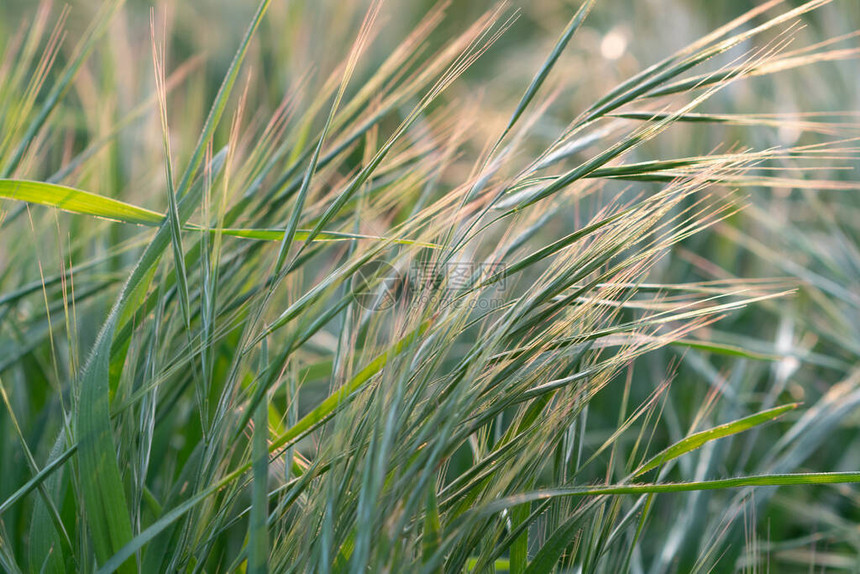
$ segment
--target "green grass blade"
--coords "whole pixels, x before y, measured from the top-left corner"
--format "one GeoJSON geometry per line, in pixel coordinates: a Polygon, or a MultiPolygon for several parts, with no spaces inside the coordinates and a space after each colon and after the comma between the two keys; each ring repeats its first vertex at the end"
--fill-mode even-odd
{"type": "Polygon", "coordinates": [[[207,498],[227,486],[247,471],[247,467],[243,467],[225,476],[222,480],[215,484],[205,488],[187,500],[168,511],[116,552],[110,559],[103,563],[97,571],[97,574],[106,574],[118,571],[126,561],[140,549],[177,520],[207,498]]]}
{"type": "Polygon", "coordinates": [[[164,86],[163,55],[159,55],[155,34],[155,23],[154,12],[151,12],[150,20],[152,43],[152,54],[155,71],[156,91],[158,95],[159,104],[158,108],[161,128],[164,170],[168,203],[167,219],[171,232],[171,241],[173,248],[174,266],[180,301],[180,305],[189,339],[192,335],[190,321],[190,301],[184,249],[182,242],[182,226],[179,220],[177,196],[174,184],[173,165],[167,116],[166,90],[164,86]]]}
{"type": "MultiPolygon", "coordinates": [[[[69,537],[53,499],[56,488],[49,489],[40,483],[39,488],[41,499],[36,502],[33,514],[32,533],[40,538],[39,542],[43,544],[43,548],[50,549],[51,557],[49,564],[52,571],[58,571],[64,561],[64,557],[71,557],[72,553],[71,544],[69,537]]],[[[38,474],[39,470],[37,464],[27,443],[16,416],[1,378],[0,381],[0,395],[25,456],[28,465],[31,471],[38,474]]]]}
{"type": "Polygon", "coordinates": [[[745,431],[761,425],[797,408],[800,404],[794,403],[770,409],[690,435],[659,453],[644,463],[634,472],[633,476],[637,477],[674,459],[700,447],[708,442],[745,431]]]}
{"type": "Polygon", "coordinates": [[[39,486],[43,482],[54,472],[65,464],[77,451],[76,445],[65,450],[58,456],[54,458],[35,475],[0,504],[0,517],[14,505],[39,486]]]}
{"type": "Polygon", "coordinates": [[[162,214],[107,197],[65,186],[35,181],[0,179],[0,198],[29,202],[59,209],[72,213],[92,216],[125,223],[152,226],[159,226],[165,218],[162,214]]]}
{"type": "Polygon", "coordinates": [[[176,189],[176,195],[179,199],[183,198],[190,188],[192,183],[203,160],[207,149],[219,124],[252,39],[264,16],[272,0],[262,0],[259,4],[257,9],[234,56],[216,95],[188,165],[176,189]]]}
{"type": "MultiPolygon", "coordinates": [[[[528,563],[528,549],[529,531],[527,527],[510,545],[510,570],[511,574],[520,574],[526,571],[528,563]]],[[[512,530],[515,530],[526,523],[531,513],[531,505],[525,504],[511,509],[511,516],[512,530]]]]}
{"type": "Polygon", "coordinates": [[[301,419],[297,423],[272,442],[269,448],[272,452],[293,442],[332,416],[348,399],[355,392],[360,389],[392,359],[397,356],[424,334],[429,326],[428,324],[423,324],[400,340],[389,349],[372,361],[347,383],[324,400],[315,408],[301,419]]]}
{"type": "Polygon", "coordinates": [[[613,495],[633,495],[690,492],[710,490],[720,490],[749,487],[855,484],[860,483],[860,472],[826,472],[822,473],[798,473],[753,475],[722,479],[673,483],[656,483],[603,485],[550,489],[521,495],[517,495],[491,503],[479,511],[482,514],[492,514],[519,504],[562,497],[579,497],[613,495]]]}
{"type": "Polygon", "coordinates": [[[669,345],[694,349],[711,353],[746,359],[761,361],[777,361],[783,358],[779,355],[756,352],[743,347],[733,345],[716,343],[702,340],[693,340],[684,339],[671,342],[669,345]]]}
{"type": "MultiPolygon", "coordinates": [[[[422,535],[422,556],[425,563],[428,562],[435,553],[441,542],[441,527],[437,497],[435,484],[428,485],[425,509],[424,528],[422,535]]],[[[441,567],[437,572],[442,572],[441,567]]]]}
{"type": "Polygon", "coordinates": [[[509,132],[519,119],[545,81],[549,74],[573,36],[579,29],[597,0],[585,0],[571,19],[549,55],[531,82],[518,104],[503,133],[502,138],[509,132]]]}
{"type": "MultiPolygon", "coordinates": [[[[85,191],[61,185],[36,181],[1,179],[0,184],[0,198],[21,201],[51,207],[75,214],[91,216],[117,222],[154,227],[162,225],[167,219],[164,214],[111,198],[85,191]]],[[[345,232],[322,231],[313,239],[317,241],[352,241],[365,239],[379,241],[390,241],[397,244],[418,246],[434,249],[440,247],[432,243],[345,232]]],[[[221,233],[229,236],[266,241],[283,241],[285,231],[280,229],[226,228],[222,229],[208,228],[209,233],[221,233]]],[[[295,240],[304,241],[308,239],[311,231],[299,228],[294,234],[295,240]]],[[[183,230],[204,230],[202,226],[187,222],[182,225],[183,230]]]]}
{"type": "MultiPolygon", "coordinates": [[[[252,501],[248,529],[248,560],[247,573],[252,574],[263,574],[267,573],[268,551],[268,535],[267,531],[268,509],[268,429],[268,415],[269,401],[264,399],[257,406],[254,417],[253,442],[252,448],[253,466],[252,501]]],[[[264,365],[268,364],[266,340],[262,346],[260,362],[264,365]]]]}
{"type": "MultiPolygon", "coordinates": [[[[80,483],[85,504],[86,522],[90,532],[98,561],[102,564],[133,538],[122,478],[116,458],[117,448],[114,441],[110,418],[110,348],[117,314],[115,312],[108,320],[99,337],[79,382],[80,396],[76,431],[78,438],[78,462],[81,475],[88,478],[80,483]]],[[[133,561],[124,561],[117,569],[122,572],[136,572],[136,566],[133,561]]],[[[123,303],[122,297],[117,303],[123,303]]]]}
{"type": "Polygon", "coordinates": [[[577,532],[582,528],[581,522],[583,518],[581,513],[577,512],[558,527],[541,547],[526,569],[526,574],[548,574],[553,571],[556,564],[575,537],[577,532]]]}

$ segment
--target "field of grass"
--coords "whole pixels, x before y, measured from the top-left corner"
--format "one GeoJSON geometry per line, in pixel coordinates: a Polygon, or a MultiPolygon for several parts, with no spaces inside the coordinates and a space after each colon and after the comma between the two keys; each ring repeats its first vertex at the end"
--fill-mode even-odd
{"type": "Polygon", "coordinates": [[[73,0],[69,2],[3,0],[0,17],[0,572],[300,572],[515,573],[860,572],[860,4],[855,0],[514,0],[341,0],[73,0]]]}

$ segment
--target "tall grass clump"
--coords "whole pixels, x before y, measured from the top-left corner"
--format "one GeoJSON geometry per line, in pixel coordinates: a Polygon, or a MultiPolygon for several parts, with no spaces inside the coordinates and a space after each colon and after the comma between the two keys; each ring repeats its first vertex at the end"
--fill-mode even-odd
{"type": "Polygon", "coordinates": [[[684,32],[675,34],[678,11],[621,0],[535,1],[521,7],[454,0],[424,7],[421,2],[260,2],[254,11],[240,4],[77,2],[65,8],[47,2],[0,7],[0,570],[7,572],[585,572],[802,571],[857,568],[860,466],[856,411],[860,403],[860,207],[857,200],[857,8],[851,0],[767,1],[746,12],[702,11],[684,32]],[[686,46],[672,44],[701,28],[686,46]]]}

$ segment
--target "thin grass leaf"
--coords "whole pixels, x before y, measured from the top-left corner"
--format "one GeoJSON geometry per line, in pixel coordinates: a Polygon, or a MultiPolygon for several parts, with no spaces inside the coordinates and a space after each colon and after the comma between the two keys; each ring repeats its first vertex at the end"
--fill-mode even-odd
{"type": "Polygon", "coordinates": [[[502,137],[509,132],[519,119],[545,81],[551,71],[573,36],[577,32],[595,4],[596,0],[585,0],[573,16],[557,41],[550,54],[544,62],[521,98],[504,131],[502,137]]]}
{"type": "MultiPolygon", "coordinates": [[[[268,480],[269,470],[268,437],[269,433],[268,414],[268,401],[263,400],[257,407],[254,419],[253,453],[253,468],[252,501],[249,521],[248,546],[248,562],[247,571],[251,574],[265,574],[268,570],[268,561],[269,547],[267,530],[268,508],[268,480]]],[[[268,364],[267,346],[264,340],[260,358],[261,364],[268,364]]]]}
{"type": "Polygon", "coordinates": [[[441,525],[435,485],[429,485],[427,495],[427,502],[425,510],[424,527],[422,538],[422,552],[423,560],[426,562],[432,557],[441,542],[441,525]]]}
{"type": "Polygon", "coordinates": [[[644,463],[633,473],[633,477],[638,477],[682,455],[699,448],[707,442],[749,430],[766,423],[800,406],[796,403],[784,405],[763,411],[725,424],[692,434],[688,436],[654,456],[644,463]]]}
{"type": "MultiPolygon", "coordinates": [[[[89,192],[51,183],[21,180],[0,180],[0,198],[22,201],[55,208],[75,214],[92,216],[112,221],[154,227],[161,226],[168,218],[163,214],[114,199],[89,192]]],[[[364,239],[382,241],[431,248],[438,248],[436,244],[405,239],[388,239],[376,236],[342,232],[320,231],[314,239],[318,241],[352,241],[364,239]]],[[[285,231],[276,229],[208,228],[208,232],[214,234],[220,233],[229,236],[267,241],[283,241],[285,231]]],[[[311,231],[297,228],[294,233],[295,240],[306,241],[310,237],[311,231]]],[[[201,225],[185,222],[182,227],[185,230],[205,230],[201,225]]]]}
{"type": "Polygon", "coordinates": [[[515,505],[554,498],[614,495],[631,495],[688,492],[708,490],[719,490],[748,487],[853,484],[860,482],[860,472],[826,472],[824,473],[799,473],[754,475],[712,480],[671,483],[656,483],[576,487],[551,489],[515,496],[492,503],[480,510],[480,514],[492,514],[515,505]]]}

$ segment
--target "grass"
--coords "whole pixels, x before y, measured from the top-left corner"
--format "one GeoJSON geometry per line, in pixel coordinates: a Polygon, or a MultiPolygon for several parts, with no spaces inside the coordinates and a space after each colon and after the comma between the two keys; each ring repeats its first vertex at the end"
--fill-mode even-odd
{"type": "Polygon", "coordinates": [[[149,7],[109,0],[101,6],[0,6],[0,570],[10,572],[660,572],[856,570],[860,455],[855,410],[860,406],[857,165],[857,10],[849,0],[770,1],[743,13],[692,12],[697,32],[686,47],[670,31],[681,12],[660,4],[587,0],[574,6],[551,0],[474,11],[478,3],[345,2],[335,10],[324,3],[260,2],[253,13],[231,3],[218,12],[190,2],[149,7]],[[246,18],[241,35],[230,9],[246,18]]]}

